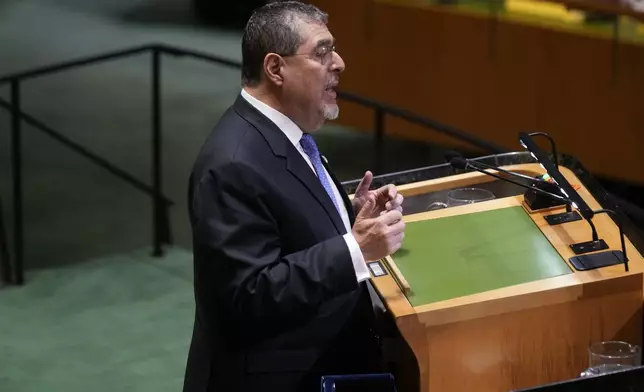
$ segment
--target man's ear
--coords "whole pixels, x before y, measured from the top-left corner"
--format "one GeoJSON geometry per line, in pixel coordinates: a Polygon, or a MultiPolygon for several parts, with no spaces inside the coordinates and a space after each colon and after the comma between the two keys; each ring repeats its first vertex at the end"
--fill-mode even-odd
{"type": "Polygon", "coordinates": [[[283,78],[282,73],[284,62],[281,56],[274,53],[270,53],[265,56],[264,61],[264,71],[266,78],[276,85],[281,86],[283,83],[283,78]]]}

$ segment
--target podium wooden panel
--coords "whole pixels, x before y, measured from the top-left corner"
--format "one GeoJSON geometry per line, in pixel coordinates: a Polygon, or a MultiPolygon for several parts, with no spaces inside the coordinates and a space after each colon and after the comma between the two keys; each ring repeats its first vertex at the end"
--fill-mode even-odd
{"type": "MultiPolygon", "coordinates": [[[[608,340],[623,340],[637,344],[642,344],[642,320],[644,259],[627,239],[630,272],[625,272],[623,264],[584,272],[576,271],[570,266],[570,273],[421,305],[413,306],[391,273],[371,279],[393,317],[401,334],[413,351],[420,370],[420,390],[435,392],[468,391],[507,391],[577,377],[587,366],[587,347],[594,342],[608,340]]],[[[513,196],[480,203],[404,216],[407,222],[447,217],[511,207],[521,207],[556,250],[565,263],[574,255],[568,244],[590,240],[589,225],[583,220],[550,227],[544,220],[545,215],[564,211],[563,207],[531,213],[523,204],[523,196],[513,196]]],[[[477,173],[468,173],[400,186],[399,191],[406,197],[490,181],[490,177],[477,173]]],[[[602,214],[593,219],[600,237],[604,239],[612,250],[620,249],[620,241],[617,227],[609,217],[602,214]]],[[[571,171],[561,167],[562,174],[572,183],[580,185],[578,192],[593,209],[599,209],[599,205],[571,171]]],[[[532,175],[540,174],[544,171],[536,163],[505,167],[510,170],[532,175]]],[[[392,256],[386,264],[395,263],[396,255],[392,256]]],[[[428,234],[427,241],[431,243],[433,237],[428,234]]]]}

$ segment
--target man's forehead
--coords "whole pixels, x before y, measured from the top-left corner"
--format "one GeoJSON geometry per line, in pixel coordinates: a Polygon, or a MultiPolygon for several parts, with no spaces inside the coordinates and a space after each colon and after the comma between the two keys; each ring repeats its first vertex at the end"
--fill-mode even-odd
{"type": "Polygon", "coordinates": [[[333,42],[334,38],[328,29],[326,25],[318,23],[302,23],[300,26],[300,32],[302,40],[301,46],[306,46],[315,47],[320,43],[333,42]]]}

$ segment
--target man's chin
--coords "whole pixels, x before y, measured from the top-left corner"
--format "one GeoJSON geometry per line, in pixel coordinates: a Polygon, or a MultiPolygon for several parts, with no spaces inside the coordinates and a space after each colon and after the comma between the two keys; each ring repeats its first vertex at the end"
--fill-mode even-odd
{"type": "Polygon", "coordinates": [[[339,115],[339,106],[336,104],[328,104],[324,106],[324,113],[325,119],[330,120],[335,120],[339,115]]]}

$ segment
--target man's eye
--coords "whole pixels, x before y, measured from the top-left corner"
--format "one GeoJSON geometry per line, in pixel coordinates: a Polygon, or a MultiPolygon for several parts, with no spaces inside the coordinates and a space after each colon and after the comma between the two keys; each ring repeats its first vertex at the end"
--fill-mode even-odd
{"type": "Polygon", "coordinates": [[[320,57],[324,57],[329,51],[329,47],[325,47],[327,46],[319,48],[316,52],[316,56],[320,57]]]}

